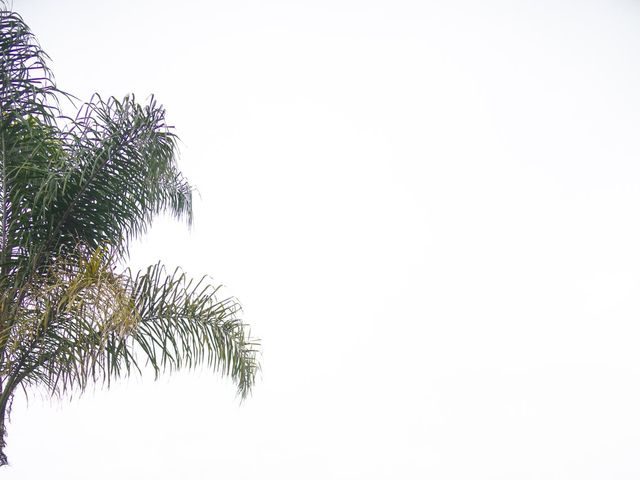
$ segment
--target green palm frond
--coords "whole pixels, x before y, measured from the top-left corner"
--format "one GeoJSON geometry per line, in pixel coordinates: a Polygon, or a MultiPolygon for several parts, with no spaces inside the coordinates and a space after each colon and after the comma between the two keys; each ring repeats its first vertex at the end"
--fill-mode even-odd
{"type": "Polygon", "coordinates": [[[6,183],[11,202],[6,227],[8,240],[19,246],[8,261],[23,264],[27,258],[30,270],[36,270],[55,260],[60,255],[67,255],[80,243],[92,249],[109,247],[118,257],[126,253],[128,241],[146,231],[155,215],[165,210],[190,222],[192,217],[192,189],[176,167],[176,138],[164,121],[164,109],[152,99],[146,107],[137,104],[134,97],[126,97],[122,102],[110,97],[106,102],[96,95],[92,102],[84,105],[81,112],[64,132],[42,124],[32,117],[5,130],[11,146],[6,152],[6,183]]]}
{"type": "Polygon", "coordinates": [[[97,94],[90,102],[84,105],[65,136],[65,149],[68,157],[67,170],[63,172],[62,179],[64,185],[51,213],[49,240],[60,244],[80,241],[92,248],[107,244],[118,250],[132,238],[146,231],[153,217],[161,211],[167,211],[190,222],[192,217],[191,187],[178,171],[175,160],[176,138],[165,122],[165,110],[152,98],[146,106],[138,105],[132,95],[121,101],[111,97],[104,102],[97,94]]]}
{"type": "Polygon", "coordinates": [[[36,117],[48,124],[55,123],[57,95],[61,93],[56,87],[51,73],[46,64],[48,57],[40,47],[31,31],[20,15],[7,9],[3,1],[0,5],[0,30],[2,34],[0,38],[0,118],[3,123],[10,123],[15,120],[29,116],[36,117]]]}
{"type": "Polygon", "coordinates": [[[178,269],[169,275],[160,263],[134,276],[127,272],[117,275],[111,262],[99,250],[77,266],[64,264],[52,271],[48,282],[24,303],[21,314],[23,321],[15,325],[10,332],[3,374],[29,384],[43,384],[57,395],[75,388],[83,391],[91,382],[110,382],[140,369],[140,361],[150,365],[157,375],[162,372],[205,364],[231,377],[238,386],[239,393],[244,398],[252,387],[257,369],[257,343],[249,337],[245,326],[238,317],[240,306],[233,298],[217,299],[217,290],[203,279],[195,282],[178,269]]]}
{"type": "Polygon", "coordinates": [[[195,366],[203,363],[231,377],[238,386],[239,392],[245,398],[253,385],[258,368],[256,340],[250,338],[245,325],[238,317],[241,305],[233,298],[218,299],[216,295],[219,290],[208,283],[205,277],[196,282],[179,269],[168,275],[161,263],[148,268],[146,272],[140,273],[132,280],[132,291],[140,321],[132,335],[157,373],[163,371],[195,366]]]}

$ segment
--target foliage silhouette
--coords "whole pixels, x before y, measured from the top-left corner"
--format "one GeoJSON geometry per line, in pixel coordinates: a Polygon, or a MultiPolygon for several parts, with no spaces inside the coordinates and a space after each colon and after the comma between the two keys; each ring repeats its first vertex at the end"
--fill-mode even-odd
{"type": "Polygon", "coordinates": [[[72,119],[61,114],[59,100],[70,97],[58,89],[46,63],[48,58],[21,17],[0,2],[0,465],[6,465],[5,444],[7,416],[16,389],[42,386],[53,396],[83,390],[93,382],[109,383],[149,365],[157,374],[202,363],[233,379],[243,399],[251,391],[258,368],[256,340],[251,339],[246,325],[238,317],[239,305],[234,298],[218,299],[207,279],[192,281],[180,269],[169,273],[160,263],[136,274],[119,266],[127,259],[129,242],[147,230],[155,215],[165,211],[190,223],[192,216],[192,189],[176,167],[176,138],[165,122],[165,110],[153,99],[141,106],[132,95],[121,100],[95,95],[72,119]]]}

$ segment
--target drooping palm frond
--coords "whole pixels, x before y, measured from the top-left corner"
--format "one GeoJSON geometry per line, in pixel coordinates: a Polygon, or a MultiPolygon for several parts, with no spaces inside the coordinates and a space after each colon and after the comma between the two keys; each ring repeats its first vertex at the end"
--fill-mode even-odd
{"type": "Polygon", "coordinates": [[[2,122],[8,124],[15,120],[30,116],[38,118],[46,124],[54,124],[56,113],[56,98],[60,92],[56,87],[51,73],[46,64],[48,57],[45,52],[41,49],[34,36],[20,15],[8,9],[4,2],[0,2],[0,76],[0,112],[2,122]]]}
{"type": "Polygon", "coordinates": [[[36,270],[55,260],[54,254],[67,255],[80,243],[91,249],[108,248],[121,257],[125,253],[129,241],[147,229],[155,215],[162,211],[168,211],[191,222],[191,187],[177,169],[175,158],[175,138],[164,121],[164,109],[152,99],[147,106],[136,104],[134,97],[126,97],[122,102],[110,97],[106,102],[96,95],[92,102],[83,105],[81,112],[65,131],[56,131],[29,118],[30,127],[21,135],[14,134],[12,138],[15,145],[9,158],[19,158],[15,165],[8,163],[7,183],[12,200],[8,236],[15,246],[14,257],[30,259],[30,270],[36,270]],[[24,152],[31,144],[37,144],[37,148],[30,148],[30,158],[25,158],[24,152]]]}
{"type": "Polygon", "coordinates": [[[246,327],[238,317],[240,306],[234,298],[218,299],[216,295],[218,290],[206,282],[206,277],[196,282],[178,270],[169,275],[160,263],[133,277],[130,273],[116,274],[111,262],[99,251],[77,266],[63,265],[50,275],[50,281],[24,303],[21,322],[12,329],[8,344],[4,375],[27,384],[44,385],[55,395],[74,389],[83,390],[92,382],[109,383],[149,363],[156,373],[205,364],[231,377],[238,386],[239,393],[244,398],[252,387],[258,367],[256,356],[257,343],[249,337],[246,327]]]}
{"type": "Polygon", "coordinates": [[[85,104],[64,137],[68,168],[63,174],[64,186],[51,214],[49,241],[61,243],[79,241],[92,248],[108,245],[121,255],[128,241],[146,230],[154,216],[162,211],[168,211],[178,217],[191,221],[191,188],[176,167],[176,138],[165,122],[165,110],[152,98],[146,106],[138,105],[132,95],[121,101],[113,98],[103,101],[97,94],[90,102],[85,104]]]}
{"type": "Polygon", "coordinates": [[[160,263],[135,276],[132,283],[132,294],[140,320],[131,336],[142,349],[156,372],[194,366],[203,363],[231,377],[243,398],[247,395],[253,385],[258,368],[256,340],[250,338],[246,325],[238,317],[241,305],[233,298],[217,299],[218,288],[211,285],[205,277],[196,282],[179,269],[168,275],[160,263]]]}
{"type": "Polygon", "coordinates": [[[74,388],[82,390],[93,380],[98,380],[99,369],[105,354],[106,343],[112,334],[124,339],[136,327],[137,317],[134,304],[125,287],[124,278],[116,274],[101,250],[91,253],[80,247],[78,252],[69,263],[62,261],[51,267],[45,281],[31,287],[19,307],[19,320],[9,328],[2,374],[11,382],[46,386],[54,394],[60,394],[74,388]],[[78,261],[84,251],[85,259],[78,261]]]}

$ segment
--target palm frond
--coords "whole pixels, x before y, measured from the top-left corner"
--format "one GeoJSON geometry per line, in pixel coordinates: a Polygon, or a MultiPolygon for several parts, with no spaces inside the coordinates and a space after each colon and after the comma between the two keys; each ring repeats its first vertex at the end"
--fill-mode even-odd
{"type": "Polygon", "coordinates": [[[233,298],[217,299],[218,288],[212,286],[205,277],[197,281],[188,277],[185,273],[178,269],[169,275],[161,264],[156,264],[134,278],[132,291],[140,321],[132,336],[134,340],[142,349],[156,373],[185,367],[189,368],[203,363],[231,377],[238,386],[239,392],[243,398],[250,392],[259,368],[257,358],[257,340],[251,338],[247,327],[238,316],[241,310],[238,302],[233,298]]]}
{"type": "Polygon", "coordinates": [[[34,36],[19,14],[8,9],[0,3],[0,83],[0,120],[5,124],[9,124],[17,118],[24,118],[28,116],[36,117],[48,124],[54,123],[56,108],[56,96],[60,93],[55,86],[52,75],[46,64],[48,57],[45,52],[41,49],[34,36]]]}
{"type": "Polygon", "coordinates": [[[65,261],[49,267],[49,274],[45,282],[31,288],[21,304],[20,322],[16,322],[9,328],[2,374],[10,378],[17,378],[26,383],[43,383],[54,393],[61,393],[76,387],[83,391],[90,381],[107,380],[107,371],[103,371],[109,344],[114,338],[123,339],[135,329],[139,318],[133,300],[127,290],[127,278],[114,272],[111,262],[101,250],[91,253],[79,247],[80,252],[70,261],[65,261]],[[85,258],[79,260],[81,252],[85,252],[85,258]]]}
{"type": "Polygon", "coordinates": [[[141,371],[140,365],[149,364],[156,374],[204,364],[231,378],[237,384],[240,395],[246,397],[254,383],[258,368],[256,340],[251,339],[246,326],[238,317],[241,308],[234,298],[217,299],[218,290],[204,278],[197,282],[178,270],[169,275],[161,264],[154,265],[132,277],[131,273],[116,274],[111,263],[101,251],[93,254],[77,266],[65,264],[59,266],[50,276],[49,282],[26,301],[21,314],[22,322],[14,325],[10,333],[3,374],[29,384],[43,384],[57,395],[73,389],[83,390],[92,382],[109,382],[136,371],[141,371]]]}
{"type": "Polygon", "coordinates": [[[64,174],[61,196],[56,201],[50,226],[50,240],[56,242],[81,242],[92,248],[108,245],[116,249],[147,229],[154,216],[163,210],[191,221],[191,188],[176,167],[176,138],[165,121],[165,110],[152,98],[146,106],[139,105],[131,95],[120,101],[112,97],[104,101],[97,94],[90,102],[84,105],[65,136],[65,147],[69,168],[64,174]]]}

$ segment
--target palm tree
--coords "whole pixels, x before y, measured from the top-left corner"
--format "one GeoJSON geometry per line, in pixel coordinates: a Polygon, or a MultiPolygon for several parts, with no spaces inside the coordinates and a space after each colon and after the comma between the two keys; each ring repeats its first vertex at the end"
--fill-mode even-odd
{"type": "Polygon", "coordinates": [[[257,342],[251,339],[246,325],[238,318],[239,306],[235,299],[219,299],[207,279],[192,281],[180,270],[169,272],[159,263],[136,274],[120,267],[127,258],[129,242],[146,230],[157,213],[168,212],[191,223],[192,213],[192,189],[176,167],[176,138],[165,122],[164,109],[152,98],[147,105],[139,105],[133,96],[122,99],[94,97],[72,119],[61,114],[59,102],[70,97],[58,89],[46,64],[48,58],[21,17],[0,2],[0,456],[0,466],[8,463],[4,452],[7,416],[16,390],[41,386],[53,396],[80,391],[95,382],[106,384],[148,366],[156,373],[204,364],[235,381],[242,399],[251,391],[259,365],[256,356],[257,342]]]}

